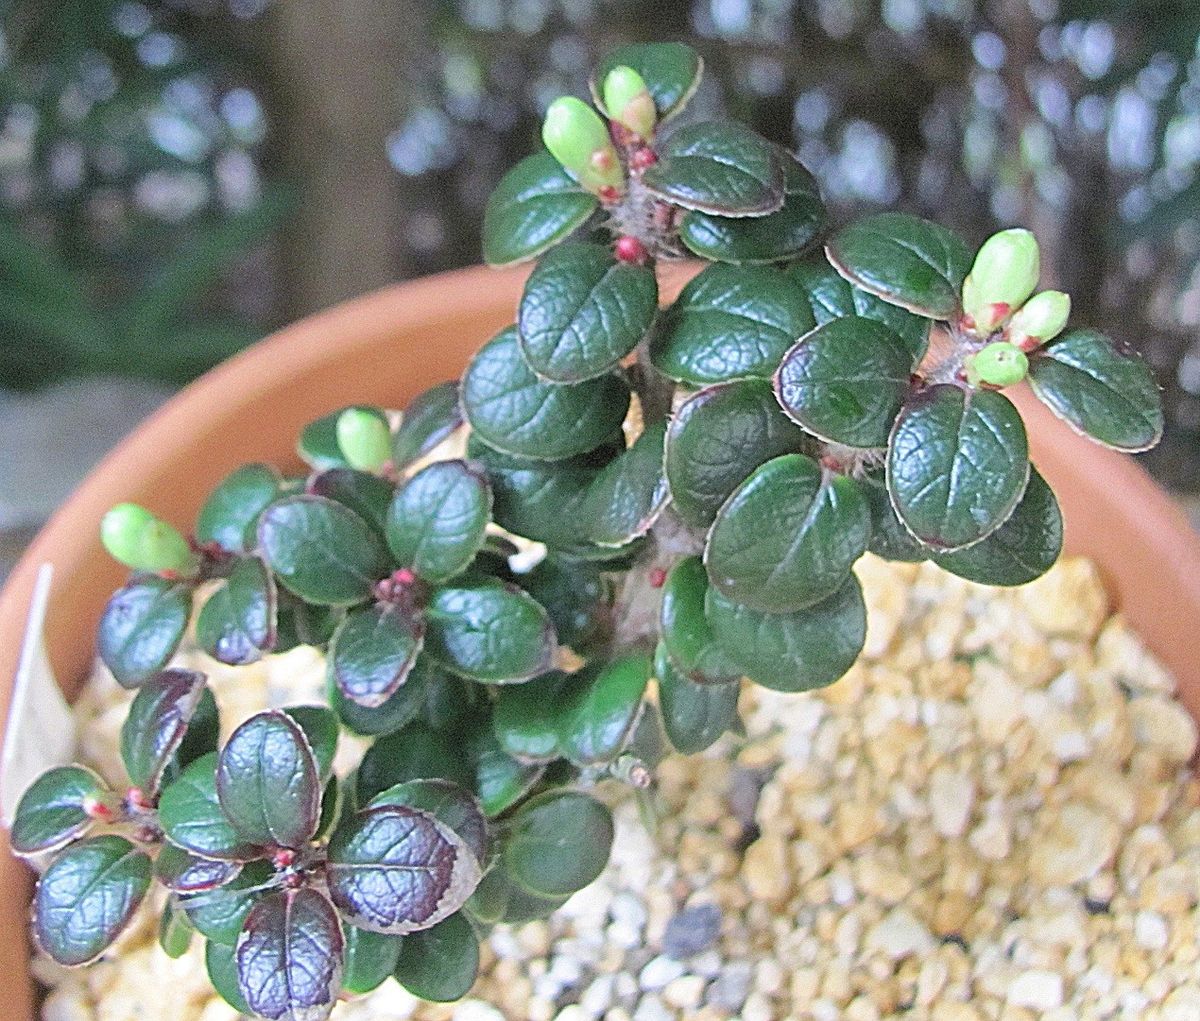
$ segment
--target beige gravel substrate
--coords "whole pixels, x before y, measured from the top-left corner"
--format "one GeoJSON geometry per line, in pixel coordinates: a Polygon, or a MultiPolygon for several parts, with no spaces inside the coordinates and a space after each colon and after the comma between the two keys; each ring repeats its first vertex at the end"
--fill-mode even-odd
{"type": "MultiPolygon", "coordinates": [[[[618,838],[609,870],[549,922],[495,931],[485,944],[483,972],[472,997],[455,1005],[420,1005],[394,984],[334,1011],[339,1021],[399,1019],[621,1021],[796,1019],[800,1021],[996,1021],[1118,1019],[1200,1020],[1200,790],[1188,767],[1196,747],[1196,726],[1172,696],[1172,681],[1108,607],[1092,567],[1067,560],[1038,583],[1013,591],[986,590],[925,566],[890,565],[867,557],[860,567],[871,610],[867,653],[847,679],[813,696],[782,696],[756,689],[743,696],[748,740],[728,739],[706,756],[671,760],[659,772],[660,824],[656,838],[644,831],[632,800],[617,804],[618,838]]],[[[83,972],[66,973],[40,960],[36,973],[54,988],[45,1004],[46,1021],[228,1021],[237,1016],[208,990],[198,944],[178,962],[161,954],[149,920],[124,940],[120,954],[83,972]]],[[[312,699],[322,668],[314,651],[303,649],[233,673],[208,661],[227,726],[266,704],[312,699]]],[[[88,759],[111,774],[126,694],[99,676],[82,702],[88,759]]]]}

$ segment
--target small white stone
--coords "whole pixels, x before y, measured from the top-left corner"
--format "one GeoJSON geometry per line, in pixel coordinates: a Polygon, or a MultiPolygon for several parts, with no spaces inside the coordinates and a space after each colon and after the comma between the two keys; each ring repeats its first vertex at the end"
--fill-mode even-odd
{"type": "Polygon", "coordinates": [[[1050,1010],[1062,1006],[1064,994],[1064,984],[1062,976],[1049,970],[1034,969],[1020,973],[1012,983],[1007,996],[1010,1005],[1038,1010],[1050,1010]]]}
{"type": "Polygon", "coordinates": [[[647,995],[640,1000],[633,1015],[633,1021],[673,1021],[674,1014],[657,996],[647,995]]]}
{"type": "Polygon", "coordinates": [[[670,982],[663,990],[663,1000],[668,1004],[679,1009],[688,1010],[698,1007],[702,1001],[706,980],[700,976],[694,975],[685,975],[670,982]]]}
{"type": "Polygon", "coordinates": [[[601,975],[592,981],[583,992],[579,1001],[579,1006],[591,1017],[601,1017],[613,1003],[615,990],[615,979],[613,975],[601,975]]]}
{"type": "Polygon", "coordinates": [[[1169,942],[1170,932],[1168,924],[1162,915],[1157,912],[1146,910],[1138,911],[1134,920],[1134,931],[1135,939],[1139,946],[1148,950],[1157,951],[1165,949],[1169,942]]]}
{"type": "Polygon", "coordinates": [[[929,777],[929,803],[934,827],[943,837],[952,838],[960,837],[965,830],[975,799],[975,783],[968,774],[944,766],[937,766],[929,777]]]}
{"type": "Polygon", "coordinates": [[[685,974],[686,970],[684,964],[666,956],[660,955],[650,960],[642,970],[639,976],[639,984],[641,989],[651,991],[659,990],[675,979],[685,974]]]}
{"type": "Polygon", "coordinates": [[[910,956],[931,953],[936,946],[936,942],[926,926],[919,921],[909,910],[901,906],[894,909],[867,934],[866,947],[868,952],[880,952],[894,961],[910,956]]]}
{"type": "Polygon", "coordinates": [[[475,999],[466,999],[456,1005],[453,1015],[453,1021],[505,1021],[503,1013],[495,1007],[481,1000],[475,999]]]}

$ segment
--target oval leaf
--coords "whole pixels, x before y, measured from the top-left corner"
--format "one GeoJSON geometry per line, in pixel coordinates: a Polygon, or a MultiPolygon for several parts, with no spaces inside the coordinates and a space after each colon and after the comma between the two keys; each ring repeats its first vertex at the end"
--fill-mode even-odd
{"type": "Polygon", "coordinates": [[[167,956],[173,960],[181,958],[188,950],[195,930],[185,912],[168,900],[161,915],[158,936],[159,945],[167,956]]]}
{"type": "Polygon", "coordinates": [[[159,801],[159,823],[171,843],[200,857],[219,860],[246,861],[262,856],[259,849],[236,832],[220,806],[216,784],[217,754],[209,753],[191,762],[176,780],[165,787],[159,801]]]}
{"type": "Polygon", "coordinates": [[[252,1012],[271,1021],[319,1021],[330,1014],[341,987],[344,947],[342,924],[326,897],[311,888],[278,891],[262,899],[247,916],[235,953],[239,991],[252,1012]]]}
{"type": "Polygon", "coordinates": [[[464,788],[447,780],[437,779],[420,779],[401,783],[377,794],[366,807],[370,809],[387,805],[398,805],[426,812],[452,830],[463,842],[479,863],[487,860],[488,838],[487,821],[476,798],[464,788]]]}
{"type": "Polygon", "coordinates": [[[398,937],[375,933],[347,924],[344,928],[346,941],[345,954],[345,964],[342,979],[342,989],[354,995],[360,995],[374,990],[388,978],[396,967],[403,941],[398,937]]]}
{"type": "Polygon", "coordinates": [[[672,133],[658,148],[658,161],[643,172],[642,184],[652,194],[685,208],[725,216],[760,216],[780,209],[784,199],[783,165],[771,144],[748,128],[735,122],[711,121],[685,125],[672,133]]]}
{"type": "Polygon", "coordinates": [[[170,891],[182,894],[194,894],[219,888],[235,880],[242,870],[242,863],[199,858],[171,844],[164,844],[155,862],[154,875],[170,891]]]}
{"type": "Polygon", "coordinates": [[[205,690],[205,675],[194,671],[172,669],[161,672],[141,687],[132,703],[120,733],[120,753],[132,784],[152,799],[156,796],[164,772],[182,741],[205,690]]]}
{"type": "Polygon", "coordinates": [[[560,724],[568,694],[578,682],[578,676],[552,671],[524,684],[512,686],[501,690],[495,703],[493,719],[493,731],[502,750],[522,762],[542,762],[551,760],[559,756],[560,724]]]}
{"type": "Polygon", "coordinates": [[[738,264],[775,262],[798,257],[815,239],[826,225],[826,212],[815,177],[792,154],[778,147],[775,154],[783,168],[784,204],[777,212],[761,217],[727,217],[692,210],[684,216],[679,229],[680,240],[693,253],[708,260],[738,264]]]}
{"type": "Polygon", "coordinates": [[[350,612],[335,633],[329,652],[330,668],[339,691],[348,699],[366,708],[376,708],[387,702],[406,680],[422,647],[424,639],[424,621],[410,610],[394,604],[380,603],[350,612]]]}
{"type": "Polygon", "coordinates": [[[409,936],[403,942],[393,976],[413,996],[432,1002],[449,1002],[460,999],[470,991],[478,972],[480,958],[478,940],[470,923],[462,914],[455,914],[432,927],[409,936]]]}
{"type": "Polygon", "coordinates": [[[233,827],[244,840],[258,845],[297,848],[313,837],[319,820],[321,788],[317,764],[305,734],[298,724],[282,711],[272,710],[255,714],[234,731],[221,752],[216,773],[216,786],[221,807],[233,827]]]}
{"type": "Polygon", "coordinates": [[[858,287],[920,315],[946,320],[952,318],[959,310],[961,285],[972,265],[972,254],[960,237],[948,229],[924,219],[903,213],[880,213],[852,223],[834,235],[826,249],[829,260],[840,274],[858,287]]]}
{"type": "Polygon", "coordinates": [[[239,468],[221,481],[209,496],[197,517],[196,538],[200,544],[214,544],[227,552],[244,553],[253,549],[256,541],[256,526],[259,515],[278,495],[283,481],[276,469],[264,464],[251,464],[239,468]]]}
{"type": "Polygon", "coordinates": [[[372,931],[400,935],[430,927],[458,910],[474,890],[481,876],[480,864],[460,836],[429,813],[399,805],[386,805],[359,812],[335,833],[330,843],[326,875],[332,899],[344,916],[354,924],[372,931]]]}
{"type": "Polygon", "coordinates": [[[685,286],[675,303],[667,308],[651,342],[651,357],[655,367],[670,378],[696,386],[748,377],[771,378],[781,358],[800,337],[814,327],[815,321],[801,291],[780,270],[764,266],[735,266],[716,264],[705,269],[685,286]]]}
{"type": "Polygon", "coordinates": [[[462,384],[462,401],[467,422],[483,441],[501,451],[535,459],[558,460],[589,452],[611,438],[620,429],[630,402],[629,386],[613,372],[574,385],[560,385],[539,380],[520,354],[516,328],[508,328],[481,349],[468,365],[462,384]]]}
{"type": "Polygon", "coordinates": [[[825,598],[841,587],[855,561],[865,552],[870,534],[870,512],[856,482],[828,471],[803,455],[791,454],[780,456],[756,469],[720,509],[707,538],[704,559],[711,583],[730,599],[771,614],[796,610],[825,598]]]}
{"type": "Polygon", "coordinates": [[[668,42],[664,43],[635,43],[618,47],[611,51],[601,60],[589,82],[591,92],[597,106],[604,111],[600,87],[611,70],[619,66],[631,67],[642,77],[654,101],[660,124],[670,119],[685,106],[699,86],[703,70],[703,61],[698,52],[683,43],[668,42]]]}
{"type": "Polygon", "coordinates": [[[464,423],[459,398],[458,381],[444,382],[421,393],[405,408],[393,441],[393,464],[398,469],[402,469],[429,452],[464,423]]]}
{"type": "Polygon", "coordinates": [[[211,941],[232,947],[236,944],[246,916],[267,890],[278,887],[279,883],[271,865],[264,861],[255,861],[248,864],[232,879],[220,887],[180,898],[180,904],[197,930],[211,941]]]}
{"type": "Polygon", "coordinates": [[[1022,499],[1006,522],[985,539],[965,549],[943,553],[933,553],[932,558],[939,566],[957,575],[982,584],[997,586],[1023,585],[1045,574],[1059,558],[1063,541],[1063,521],[1055,495],[1037,471],[1031,469],[1029,481],[1022,499]]]}
{"type": "Polygon", "coordinates": [[[884,447],[910,385],[911,355],[903,341],[884,325],[865,317],[852,316],[829,321],[802,337],[784,357],[774,378],[775,396],[787,414],[809,432],[826,441],[859,448],[884,447]]]}
{"type": "Polygon", "coordinates": [[[445,581],[465,570],[484,543],[486,527],[490,519],[492,500],[490,487],[483,474],[460,460],[435,462],[418,472],[397,490],[387,515],[387,542],[398,563],[431,582],[445,581]]]}
{"type": "Polygon", "coordinates": [[[518,312],[519,345],[527,363],[538,377],[554,382],[571,383],[595,378],[614,368],[646,335],[657,311],[658,291],[654,269],[617,260],[609,247],[591,243],[576,242],[559,245],[541,258],[526,282],[518,312]]]}
{"type": "Polygon", "coordinates": [[[352,510],[382,538],[385,533],[388,512],[396,487],[380,476],[346,467],[328,469],[310,478],[305,489],[308,494],[327,498],[352,510]]]}
{"type": "Polygon", "coordinates": [[[669,657],[659,657],[656,673],[658,679],[659,701],[664,728],[672,746],[682,754],[695,754],[708,748],[737,723],[737,706],[741,682],[735,681],[718,684],[699,684],[690,680],[669,661],[669,657]]]}
{"type": "Polygon", "coordinates": [[[432,729],[427,723],[417,720],[399,731],[387,735],[372,744],[361,762],[356,779],[358,804],[363,804],[380,793],[398,784],[418,779],[445,779],[462,786],[470,786],[472,773],[460,739],[432,729]]]}
{"type": "Polygon", "coordinates": [[[889,444],[887,459],[887,487],[897,514],[908,529],[925,544],[943,550],[966,547],[995,531],[1009,517],[1023,494],[1029,474],[1027,437],[1019,413],[1007,398],[995,391],[965,391],[954,385],[941,383],[915,394],[898,417],[889,444]]]}
{"type": "Polygon", "coordinates": [[[365,707],[343,696],[332,675],[332,658],[330,658],[327,688],[327,696],[334,711],[344,726],[357,734],[368,736],[388,734],[400,729],[416,717],[425,706],[428,696],[427,684],[430,679],[438,679],[428,659],[418,658],[405,679],[391,696],[377,707],[365,707]]]}
{"type": "Polygon", "coordinates": [[[740,380],[707,387],[688,398],[677,410],[667,429],[664,467],[675,511],[689,524],[707,528],[726,499],[756,467],[779,455],[803,449],[806,435],[782,413],[768,383],[762,380],[740,380]]]}
{"type": "Polygon", "coordinates": [[[612,611],[612,587],[598,570],[586,564],[549,555],[519,580],[521,584],[546,610],[554,627],[558,641],[582,653],[602,639],[609,629],[612,611]]]}
{"type": "Polygon", "coordinates": [[[1037,351],[1030,359],[1030,381],[1036,395],[1058,416],[1079,432],[1109,447],[1130,452],[1142,451],[1155,445],[1161,437],[1164,423],[1160,393],[1151,370],[1137,355],[1120,353],[1109,339],[1096,331],[1081,330],[1072,332],[1037,351]]]}
{"type": "Polygon", "coordinates": [[[587,538],[601,546],[620,547],[645,534],[666,506],[668,495],[666,480],[663,474],[663,448],[666,424],[659,422],[646,427],[631,447],[608,464],[591,484],[581,509],[587,538]]]}
{"type": "Polygon", "coordinates": [[[99,656],[124,688],[135,688],[162,670],[174,654],[184,634],[191,614],[192,588],[190,584],[170,581],[156,576],[140,576],[133,579],[111,597],[105,608],[99,625],[97,641],[99,656]]]}
{"type": "Polygon", "coordinates": [[[472,736],[467,748],[474,768],[474,787],[482,810],[489,819],[500,815],[527,794],[543,775],[544,770],[540,765],[523,763],[503,751],[491,727],[484,727],[472,736]]]}
{"type": "Polygon", "coordinates": [[[556,644],[554,630],[544,609],[534,599],[513,585],[485,584],[473,587],[440,589],[434,595],[427,610],[427,648],[429,655],[448,669],[461,676],[486,683],[511,683],[526,680],[549,669],[556,644]]]}
{"type": "Polygon", "coordinates": [[[627,738],[635,723],[652,670],[649,656],[643,653],[631,653],[587,672],[586,679],[575,686],[570,701],[562,707],[559,725],[559,742],[562,753],[576,764],[585,766],[611,761],[623,750],[627,738]]]}
{"type": "Polygon", "coordinates": [[[240,1014],[247,1015],[251,1012],[239,989],[234,946],[207,940],[205,947],[205,963],[206,971],[214,989],[224,1001],[240,1014]]]}
{"type": "Polygon", "coordinates": [[[361,517],[341,504],[319,496],[299,495],[276,501],[260,517],[258,536],[261,553],[281,584],[305,601],[321,605],[353,605],[369,597],[375,583],[389,572],[390,562],[381,540],[361,517]]]}
{"type": "Polygon", "coordinates": [[[503,266],[533,258],[561,240],[583,224],[599,206],[598,200],[578,184],[548,152],[543,150],[526,157],[506,174],[489,198],[485,212],[482,232],[484,260],[491,266],[503,266]]]}
{"type": "Polygon", "coordinates": [[[106,835],[79,842],[62,852],[51,864],[38,882],[33,904],[33,932],[39,947],[59,964],[70,966],[83,965],[97,958],[108,948],[129,922],[144,898],[151,880],[152,864],[150,858],[122,836],[106,835]]]}
{"type": "Polygon", "coordinates": [[[763,613],[729,600],[714,588],[709,590],[705,608],[716,636],[729,655],[753,681],[765,687],[784,692],[806,691],[829,685],[845,674],[857,659],[865,643],[866,611],[859,582],[852,574],[837,592],[822,602],[793,613],[763,613]]]}
{"type": "Polygon", "coordinates": [[[262,560],[256,557],[246,557],[237,562],[230,573],[201,609],[196,626],[196,639],[201,648],[220,662],[233,665],[242,665],[257,661],[264,653],[273,650],[276,636],[277,600],[274,581],[262,560]]]}
{"type": "Polygon", "coordinates": [[[709,586],[707,574],[700,558],[694,556],[682,559],[671,570],[663,586],[660,614],[660,630],[663,647],[675,669],[695,683],[721,683],[740,677],[740,671],[718,645],[705,615],[705,598],[709,586]]]}
{"type": "Polygon", "coordinates": [[[554,791],[534,799],[522,806],[511,819],[503,852],[505,868],[515,881],[535,896],[547,898],[563,897],[582,889],[598,877],[607,863],[613,836],[612,816],[607,807],[590,796],[575,791],[554,791]]]}
{"type": "Polygon", "coordinates": [[[19,855],[30,855],[58,849],[85,832],[94,821],[86,809],[87,802],[107,792],[107,786],[97,774],[83,766],[72,765],[53,768],[41,774],[22,795],[14,815],[10,836],[12,850],[19,855]]]}

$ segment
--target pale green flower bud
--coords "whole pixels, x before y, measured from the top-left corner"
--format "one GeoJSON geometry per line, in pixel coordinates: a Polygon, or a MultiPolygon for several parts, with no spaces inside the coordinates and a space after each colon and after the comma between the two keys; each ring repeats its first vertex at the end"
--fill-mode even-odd
{"type": "Polygon", "coordinates": [[[1040,255],[1037,240],[1029,230],[1014,228],[993,234],[981,248],[963,287],[963,309],[973,322],[976,333],[981,336],[989,335],[1001,326],[1034,292],[1040,273],[1040,255]]]}
{"type": "Polygon", "coordinates": [[[102,543],[110,555],[133,570],[158,573],[162,572],[189,573],[197,566],[197,558],[183,535],[172,526],[136,503],[123,503],[112,508],[102,518],[100,529],[102,543]]]}
{"type": "Polygon", "coordinates": [[[623,65],[614,68],[605,79],[603,86],[603,97],[604,107],[609,117],[643,139],[651,138],[656,123],[657,113],[653,99],[642,76],[633,68],[623,65]]]}
{"type": "Polygon", "coordinates": [[[1025,353],[1014,344],[1006,341],[997,341],[988,344],[969,359],[967,365],[968,381],[974,385],[981,383],[1002,387],[1013,385],[1024,379],[1028,370],[1028,359],[1025,353]]]}
{"type": "Polygon", "coordinates": [[[1014,315],[1007,328],[1007,338],[1027,352],[1060,334],[1067,324],[1071,306],[1070,296],[1060,291],[1043,291],[1030,298],[1014,315]]]}
{"type": "Polygon", "coordinates": [[[618,197],[624,188],[624,171],[604,121],[593,109],[575,97],[560,97],[551,104],[547,111],[542,130],[543,142],[568,173],[586,189],[605,199],[618,197]]]}
{"type": "Polygon", "coordinates": [[[336,436],[339,448],[349,465],[356,470],[376,473],[391,459],[391,438],[388,426],[378,415],[361,408],[348,408],[339,415],[336,425],[336,436]]]}

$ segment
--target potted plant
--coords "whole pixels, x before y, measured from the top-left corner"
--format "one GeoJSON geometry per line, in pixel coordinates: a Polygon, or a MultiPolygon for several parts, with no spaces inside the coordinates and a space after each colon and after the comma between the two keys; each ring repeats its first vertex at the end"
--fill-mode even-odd
{"type": "Polygon", "coordinates": [[[974,253],[952,231],[909,215],[881,214],[838,230],[816,249],[827,224],[814,180],[795,159],[737,124],[704,122],[666,128],[698,86],[701,60],[684,45],[636,45],[613,52],[595,73],[592,107],[566,96],[548,109],[542,151],[517,164],[494,194],[485,219],[485,258],[496,266],[536,258],[512,325],[483,346],[458,381],[429,388],[407,406],[397,428],[379,407],[352,405],[308,425],[298,443],[309,473],[292,477],[261,463],[237,468],[209,496],[189,537],[137,504],[114,506],[101,525],[105,548],[135,573],[109,602],[98,630],[100,658],[135,695],[121,738],[129,786],[115,791],[83,766],[59,767],[39,777],[20,803],[11,838],[18,854],[50,857],[34,898],[34,938],[60,964],[83,965],[105,952],[157,881],[170,891],[160,936],[168,954],[203,936],[213,986],[237,1008],[266,1018],[325,1017],[340,994],[366,991],[393,976],[417,996],[446,1001],[465,994],[474,978],[482,929],[547,914],[600,874],[613,836],[608,810],[591,789],[606,778],[643,787],[664,751],[699,752],[735,726],[742,680],[796,693],[833,683],[852,666],[865,641],[865,604],[851,566],[868,550],[895,560],[927,560],[986,585],[1021,585],[1049,569],[1062,547],[1062,519],[1052,490],[1031,465],[1025,423],[1003,390],[1028,378],[1038,398],[1076,430],[1117,450],[1146,449],[1163,426],[1156,388],[1144,364],[1092,330],[1066,332],[1068,296],[1037,291],[1038,246],[1028,231],[1001,231],[974,253]],[[216,706],[201,674],[168,666],[194,616],[198,644],[222,663],[243,664],[303,642],[328,649],[328,704],[256,713],[218,748],[216,706]],[[710,263],[660,310],[658,261],[690,254],[710,263]],[[334,775],[332,755],[342,729],[375,739],[352,777],[334,775]],[[452,436],[466,437],[462,455],[432,459],[452,436]]]}

